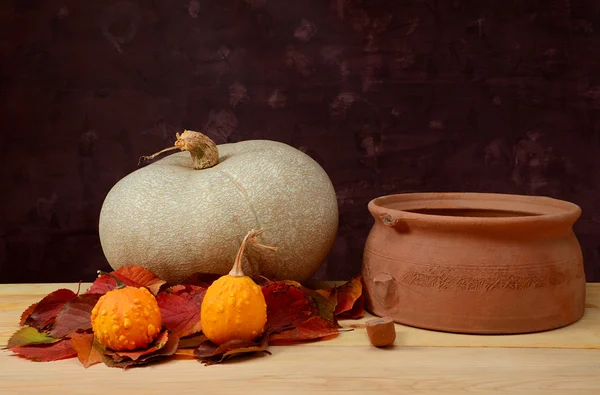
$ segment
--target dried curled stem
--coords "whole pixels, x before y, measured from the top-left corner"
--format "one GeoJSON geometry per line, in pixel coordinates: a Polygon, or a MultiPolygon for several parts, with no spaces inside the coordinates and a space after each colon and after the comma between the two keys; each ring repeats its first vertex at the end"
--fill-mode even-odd
{"type": "Polygon", "coordinates": [[[116,284],[116,288],[114,289],[121,289],[126,287],[126,286],[121,280],[111,273],[105,272],[101,270],[97,270],[98,277],[100,277],[103,275],[107,275],[115,280],[116,284]]]}
{"type": "Polygon", "coordinates": [[[248,240],[250,240],[253,244],[271,251],[277,251],[277,247],[272,247],[261,244],[257,241],[258,236],[264,232],[264,229],[260,229],[256,230],[252,229],[246,235],[243,240],[236,256],[232,270],[229,273],[230,276],[237,277],[241,277],[245,275],[242,269],[242,256],[245,251],[248,240]]]}
{"type": "Polygon", "coordinates": [[[173,147],[169,147],[148,156],[142,156],[138,162],[138,166],[142,159],[147,160],[151,160],[163,153],[174,150],[189,151],[191,155],[194,169],[200,170],[215,166],[219,161],[219,154],[217,146],[212,139],[202,133],[188,130],[184,130],[182,134],[176,133],[177,140],[175,142],[173,147]]]}

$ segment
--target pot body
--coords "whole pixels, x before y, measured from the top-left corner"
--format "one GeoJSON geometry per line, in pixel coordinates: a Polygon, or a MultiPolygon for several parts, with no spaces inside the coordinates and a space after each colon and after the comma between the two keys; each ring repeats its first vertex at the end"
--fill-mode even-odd
{"type": "Polygon", "coordinates": [[[585,278],[581,248],[571,227],[582,212],[575,204],[550,198],[512,195],[467,193],[417,193],[385,196],[369,202],[369,210],[376,220],[365,245],[362,273],[365,284],[366,309],[375,315],[392,317],[398,323],[429,329],[461,333],[502,334],[534,332],[567,326],[583,316],[585,301],[585,278]]]}

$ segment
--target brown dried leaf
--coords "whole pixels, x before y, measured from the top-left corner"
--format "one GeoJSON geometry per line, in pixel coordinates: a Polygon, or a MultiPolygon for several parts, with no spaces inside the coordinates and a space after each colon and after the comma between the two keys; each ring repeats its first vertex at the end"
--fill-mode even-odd
{"type": "Polygon", "coordinates": [[[310,340],[334,336],[340,333],[337,324],[318,316],[313,316],[304,321],[297,323],[293,329],[271,335],[270,340],[271,344],[277,344],[310,340]]]}
{"type": "Polygon", "coordinates": [[[210,365],[220,363],[233,357],[251,353],[262,352],[269,354],[271,354],[267,349],[269,340],[269,336],[266,332],[258,342],[238,340],[233,340],[217,346],[208,340],[204,342],[195,350],[194,354],[200,361],[206,365],[210,365]]]}
{"type": "Polygon", "coordinates": [[[337,321],[335,313],[336,308],[337,304],[337,293],[335,289],[327,296],[325,296],[321,293],[314,291],[304,291],[312,300],[316,309],[315,313],[320,317],[333,323],[337,325],[337,321]]]}
{"type": "Polygon", "coordinates": [[[174,354],[174,355],[181,356],[190,357],[194,359],[196,358],[195,355],[195,349],[193,348],[178,348],[174,354]]]}
{"type": "Polygon", "coordinates": [[[127,351],[120,351],[113,353],[119,357],[119,359],[123,360],[128,358],[134,361],[136,361],[142,357],[153,353],[163,348],[167,343],[169,336],[168,332],[169,331],[165,330],[160,333],[150,346],[149,348],[143,350],[127,351]]]}
{"type": "Polygon", "coordinates": [[[191,348],[195,348],[207,340],[206,336],[202,334],[197,334],[189,337],[181,338],[180,339],[178,349],[191,348]]]}
{"type": "Polygon", "coordinates": [[[73,349],[77,352],[77,356],[82,365],[86,368],[98,363],[103,362],[105,347],[97,342],[93,334],[83,333],[74,333],[71,338],[71,342],[73,349]]]}
{"type": "MultiPolygon", "coordinates": [[[[165,344],[160,348],[150,353],[144,353],[144,355],[138,356],[136,360],[130,359],[125,353],[121,353],[122,357],[115,354],[115,356],[105,355],[104,361],[107,366],[112,367],[116,367],[124,369],[139,365],[144,365],[162,360],[167,357],[174,355],[178,347],[179,339],[176,335],[168,334],[168,338],[165,344]]],[[[159,337],[161,341],[163,340],[162,333],[159,337]]],[[[156,347],[154,343],[151,347],[152,348],[156,347]]]]}

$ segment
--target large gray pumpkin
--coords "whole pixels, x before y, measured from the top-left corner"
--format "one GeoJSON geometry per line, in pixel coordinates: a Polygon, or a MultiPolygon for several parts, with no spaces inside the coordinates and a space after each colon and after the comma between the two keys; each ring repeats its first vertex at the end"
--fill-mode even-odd
{"type": "Polygon", "coordinates": [[[286,144],[267,140],[252,140],[218,146],[219,163],[212,167],[200,170],[193,169],[190,152],[178,152],[137,170],[120,180],[109,192],[103,204],[99,224],[100,241],[106,258],[113,269],[128,265],[138,265],[147,268],[163,279],[169,281],[180,281],[197,272],[224,274],[229,272],[242,240],[250,229],[265,228],[259,243],[279,248],[274,252],[250,244],[242,267],[247,275],[259,274],[267,277],[303,281],[309,278],[325,260],[333,244],[338,226],[338,209],[335,191],[327,174],[314,160],[302,152],[286,144]]]}

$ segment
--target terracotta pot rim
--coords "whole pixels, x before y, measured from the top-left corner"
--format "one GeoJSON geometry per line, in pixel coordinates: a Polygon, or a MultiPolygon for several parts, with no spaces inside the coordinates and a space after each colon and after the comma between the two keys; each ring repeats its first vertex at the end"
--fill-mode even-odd
{"type": "Polygon", "coordinates": [[[392,222],[400,220],[418,223],[468,225],[518,225],[548,223],[572,224],[581,216],[581,208],[575,203],[545,196],[537,196],[495,193],[459,192],[416,192],[385,195],[372,199],[367,206],[374,217],[378,217],[387,222],[392,222]],[[491,217],[473,216],[453,216],[414,212],[409,210],[426,209],[442,209],[444,208],[478,209],[500,211],[520,211],[531,215],[491,217]]]}

